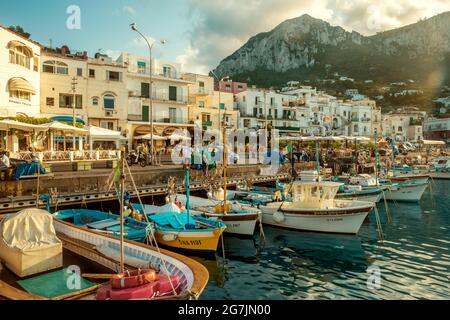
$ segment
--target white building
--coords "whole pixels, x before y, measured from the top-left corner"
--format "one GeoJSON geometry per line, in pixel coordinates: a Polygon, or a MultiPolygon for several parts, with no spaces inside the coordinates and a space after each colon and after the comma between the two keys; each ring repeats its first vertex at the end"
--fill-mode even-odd
{"type": "Polygon", "coordinates": [[[0,116],[7,117],[13,117],[17,115],[35,116],[39,114],[40,110],[40,65],[41,47],[36,43],[3,27],[0,26],[0,116]]]}
{"type": "MultiPolygon", "coordinates": [[[[182,79],[181,64],[173,62],[152,59],[152,93],[153,117],[154,133],[159,135],[166,136],[171,135],[175,129],[191,128],[194,127],[194,123],[189,123],[188,112],[188,85],[192,82],[182,79]]],[[[150,79],[150,62],[149,57],[138,56],[126,53],[122,53],[117,62],[124,63],[127,67],[127,85],[129,98],[128,107],[128,117],[129,129],[133,135],[140,135],[150,133],[150,101],[149,97],[150,79]]]]}
{"type": "Polygon", "coordinates": [[[422,140],[424,136],[423,131],[423,127],[422,123],[424,115],[420,112],[416,112],[414,113],[410,112],[406,113],[400,113],[386,114],[382,116],[382,133],[384,137],[389,137],[393,139],[398,142],[415,141],[422,140]]]}

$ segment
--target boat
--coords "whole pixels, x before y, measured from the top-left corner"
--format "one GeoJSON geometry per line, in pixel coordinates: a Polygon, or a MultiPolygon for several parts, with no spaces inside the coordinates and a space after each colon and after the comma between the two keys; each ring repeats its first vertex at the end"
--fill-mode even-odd
{"type": "MultiPolygon", "coordinates": [[[[53,231],[62,244],[63,264],[62,268],[53,269],[23,278],[13,273],[6,264],[0,274],[0,298],[11,300],[94,300],[101,298],[100,294],[108,292],[107,299],[131,299],[135,297],[148,300],[155,299],[198,299],[206,286],[209,278],[208,271],[199,263],[187,257],[130,240],[123,240],[123,259],[126,269],[131,272],[141,269],[151,268],[156,271],[156,276],[152,289],[158,289],[159,293],[153,290],[152,294],[142,296],[143,291],[149,294],[149,290],[143,290],[141,286],[111,291],[110,281],[105,282],[104,278],[113,279],[120,268],[121,252],[121,241],[116,237],[61,220],[55,219],[47,212],[47,216],[52,220],[53,231]],[[76,270],[72,269],[74,265],[82,266],[81,275],[78,282],[80,286],[67,286],[68,281],[76,270]]],[[[45,228],[46,238],[52,235],[52,228],[45,228]]],[[[0,241],[6,241],[2,233],[0,241]]],[[[9,217],[0,217],[0,221],[9,217]]],[[[40,209],[26,209],[35,211],[40,209]]]]}
{"type": "Polygon", "coordinates": [[[450,179],[450,157],[448,156],[441,156],[443,157],[438,157],[433,159],[430,163],[431,169],[430,176],[434,179],[450,179]]]}
{"type": "Polygon", "coordinates": [[[408,202],[418,202],[422,197],[426,189],[428,188],[429,184],[428,182],[424,182],[408,181],[397,183],[393,183],[388,180],[381,180],[382,184],[387,187],[387,191],[385,193],[386,200],[408,202]]]}
{"type": "Polygon", "coordinates": [[[354,200],[367,201],[377,203],[383,198],[383,190],[377,187],[366,188],[364,189],[360,186],[347,185],[340,188],[336,196],[336,199],[347,200],[349,199],[354,200]]]}
{"type": "Polygon", "coordinates": [[[176,249],[209,252],[215,252],[218,247],[220,237],[226,228],[224,222],[192,215],[187,212],[182,212],[180,208],[173,203],[169,203],[164,206],[141,205],[135,204],[135,208],[141,212],[146,214],[149,220],[154,224],[155,236],[158,243],[176,249]]]}
{"type": "Polygon", "coordinates": [[[263,216],[263,223],[268,225],[292,229],[319,232],[351,234],[357,234],[363,222],[370,212],[376,206],[374,202],[351,200],[336,200],[335,198],[339,189],[343,184],[334,182],[322,181],[318,182],[312,181],[296,181],[291,184],[292,196],[292,202],[274,202],[260,206],[263,216]]]}
{"type": "MultiPolygon", "coordinates": [[[[223,205],[223,201],[211,198],[209,199],[198,197],[190,196],[189,200],[192,209],[191,213],[196,216],[202,216],[209,219],[222,220],[226,226],[225,233],[246,236],[251,236],[254,234],[257,222],[261,219],[261,211],[255,207],[245,204],[240,203],[237,201],[228,201],[228,209],[226,214],[222,213],[219,208],[223,205]]],[[[181,202],[181,204],[186,205],[187,197],[182,194],[177,194],[175,200],[181,202]]]]}
{"type": "MultiPolygon", "coordinates": [[[[54,215],[56,219],[66,221],[72,223],[77,226],[80,226],[106,233],[116,237],[120,237],[120,216],[113,214],[99,211],[84,209],[70,209],[58,211],[54,215]]],[[[141,242],[145,241],[149,232],[150,225],[146,222],[131,218],[132,217],[124,217],[124,237],[127,239],[141,242]]]]}

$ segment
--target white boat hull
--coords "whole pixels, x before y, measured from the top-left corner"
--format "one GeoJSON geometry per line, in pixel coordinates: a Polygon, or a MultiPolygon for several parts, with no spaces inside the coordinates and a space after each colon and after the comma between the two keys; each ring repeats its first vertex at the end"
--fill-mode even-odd
{"type": "MultiPolygon", "coordinates": [[[[374,203],[362,202],[360,207],[353,207],[337,208],[321,210],[301,210],[297,212],[293,209],[286,210],[280,209],[281,203],[272,203],[266,206],[260,206],[262,213],[263,223],[268,225],[299,230],[331,233],[354,234],[358,233],[361,226],[368,214],[375,205],[374,203]],[[279,218],[281,214],[282,219],[279,218]]],[[[348,202],[342,200],[341,203],[348,202]]]]}
{"type": "MultiPolygon", "coordinates": [[[[227,228],[225,229],[224,233],[239,235],[249,236],[253,236],[256,227],[257,219],[245,220],[234,220],[231,218],[227,219],[222,219],[222,220],[225,224],[227,228]]],[[[220,219],[220,217],[210,215],[206,214],[205,216],[211,219],[220,219]]]]}
{"type": "Polygon", "coordinates": [[[363,222],[368,214],[368,212],[345,215],[310,215],[288,214],[284,213],[285,219],[284,221],[280,223],[275,221],[271,212],[263,212],[263,223],[268,225],[299,230],[319,232],[350,234],[357,234],[363,222]]]}
{"type": "Polygon", "coordinates": [[[391,188],[385,192],[386,199],[389,200],[394,201],[417,202],[422,198],[423,194],[428,186],[427,182],[422,184],[414,185],[404,185],[397,187],[391,188]]]}

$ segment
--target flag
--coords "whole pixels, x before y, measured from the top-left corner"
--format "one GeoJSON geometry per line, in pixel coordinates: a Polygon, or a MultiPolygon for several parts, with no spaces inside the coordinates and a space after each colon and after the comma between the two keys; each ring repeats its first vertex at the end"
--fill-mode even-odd
{"type": "Polygon", "coordinates": [[[284,152],[285,150],[285,154],[288,154],[292,152],[292,143],[290,143],[285,147],[284,152]]]}

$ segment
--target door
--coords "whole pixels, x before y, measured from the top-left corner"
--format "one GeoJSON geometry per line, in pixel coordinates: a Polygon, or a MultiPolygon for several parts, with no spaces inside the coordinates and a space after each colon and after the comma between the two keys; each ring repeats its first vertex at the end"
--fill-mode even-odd
{"type": "Polygon", "coordinates": [[[149,113],[149,106],[147,106],[143,105],[142,108],[142,121],[149,122],[150,118],[149,113]]]}
{"type": "Polygon", "coordinates": [[[177,119],[176,115],[177,117],[176,110],[177,112],[176,108],[169,108],[169,118],[170,123],[177,123],[177,119]]]}

